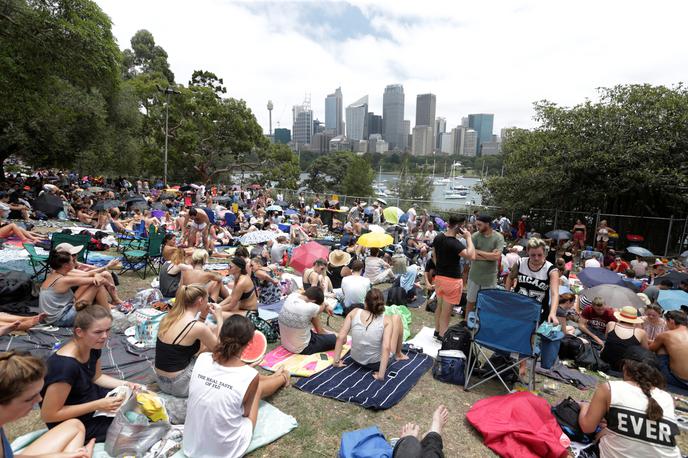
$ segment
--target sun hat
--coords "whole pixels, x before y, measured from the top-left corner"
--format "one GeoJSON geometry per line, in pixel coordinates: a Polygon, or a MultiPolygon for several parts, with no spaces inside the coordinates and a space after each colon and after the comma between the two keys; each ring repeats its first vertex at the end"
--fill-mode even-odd
{"type": "Polygon", "coordinates": [[[82,246],[84,245],[75,246],[71,244],[64,242],[66,243],[62,243],[58,244],[55,248],[55,251],[58,252],[67,253],[71,255],[75,255],[81,252],[84,247],[82,246]]]}
{"type": "Polygon", "coordinates": [[[637,295],[640,299],[646,306],[651,304],[651,300],[649,298],[646,294],[641,292],[642,293],[637,293],[637,295]]]}
{"type": "Polygon", "coordinates": [[[628,323],[633,324],[638,324],[643,323],[644,320],[638,316],[638,312],[636,308],[631,306],[624,306],[618,311],[614,312],[615,318],[619,321],[628,323]]]}
{"type": "Polygon", "coordinates": [[[328,258],[329,264],[335,267],[339,267],[343,266],[348,265],[351,260],[351,255],[348,253],[341,250],[335,250],[330,253],[328,258]]]}

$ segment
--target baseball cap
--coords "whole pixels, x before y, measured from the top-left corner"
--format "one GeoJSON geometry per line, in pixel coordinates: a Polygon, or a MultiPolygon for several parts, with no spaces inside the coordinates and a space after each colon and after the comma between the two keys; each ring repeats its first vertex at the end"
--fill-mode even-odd
{"type": "Polygon", "coordinates": [[[58,252],[62,252],[67,253],[71,255],[75,255],[81,252],[84,247],[82,246],[84,245],[77,246],[67,243],[60,243],[55,247],[55,251],[58,252]]]}

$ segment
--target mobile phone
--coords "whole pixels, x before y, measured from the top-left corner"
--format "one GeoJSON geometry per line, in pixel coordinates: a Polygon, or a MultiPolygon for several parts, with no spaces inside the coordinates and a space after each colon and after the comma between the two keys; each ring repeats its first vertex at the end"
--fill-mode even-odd
{"type": "Polygon", "coordinates": [[[320,359],[324,361],[329,361],[329,358],[326,353],[325,355],[324,353],[322,354],[320,354],[320,359]]]}
{"type": "Polygon", "coordinates": [[[387,376],[388,376],[388,377],[393,379],[394,378],[398,375],[398,372],[396,371],[393,371],[389,372],[387,376]]]}

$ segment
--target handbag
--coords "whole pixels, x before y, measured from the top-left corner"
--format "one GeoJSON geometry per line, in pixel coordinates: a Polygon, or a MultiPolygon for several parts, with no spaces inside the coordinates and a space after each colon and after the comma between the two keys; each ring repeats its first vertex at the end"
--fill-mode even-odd
{"type": "Polygon", "coordinates": [[[432,369],[433,377],[441,382],[464,386],[465,381],[466,357],[461,350],[439,350],[432,369]]]}

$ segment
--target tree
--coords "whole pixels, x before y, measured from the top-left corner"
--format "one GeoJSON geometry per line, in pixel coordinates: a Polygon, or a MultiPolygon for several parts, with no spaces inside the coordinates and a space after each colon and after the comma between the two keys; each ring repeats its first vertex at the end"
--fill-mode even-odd
{"type": "Polygon", "coordinates": [[[94,2],[86,0],[6,0],[0,15],[0,130],[0,178],[4,178],[3,162],[11,155],[19,155],[33,165],[71,165],[78,156],[102,149],[108,120],[108,107],[118,91],[120,53],[111,32],[111,21],[94,2]]]}
{"type": "Polygon", "coordinates": [[[168,56],[167,52],[161,47],[155,44],[154,36],[147,30],[143,29],[136,32],[130,41],[131,49],[127,49],[123,52],[122,63],[122,72],[124,79],[131,79],[143,73],[151,74],[158,73],[162,75],[166,80],[166,85],[170,84],[174,84],[174,75],[170,68],[167,60],[168,56]]]}
{"type": "Polygon", "coordinates": [[[351,155],[342,184],[342,192],[347,195],[361,197],[373,195],[372,182],[373,182],[374,172],[369,163],[364,157],[351,155]]]}
{"type": "Polygon", "coordinates": [[[532,131],[513,130],[503,144],[504,176],[489,177],[482,189],[483,198],[490,203],[518,208],[540,207],[587,211],[599,209],[605,212],[654,215],[685,214],[688,184],[688,91],[680,84],[673,88],[647,85],[628,85],[601,89],[599,102],[587,101],[571,108],[560,107],[546,100],[535,104],[536,118],[540,125],[532,131]]]}
{"type": "Polygon", "coordinates": [[[290,189],[294,190],[298,188],[300,171],[297,156],[287,145],[279,144],[269,144],[265,149],[264,153],[259,156],[263,158],[262,177],[263,181],[269,181],[276,182],[277,187],[283,189],[290,189]]]}
{"type": "Polygon", "coordinates": [[[343,181],[353,156],[352,152],[338,152],[321,156],[312,162],[308,170],[309,176],[305,184],[312,191],[318,193],[329,191],[340,193],[343,191],[343,181]]]}

